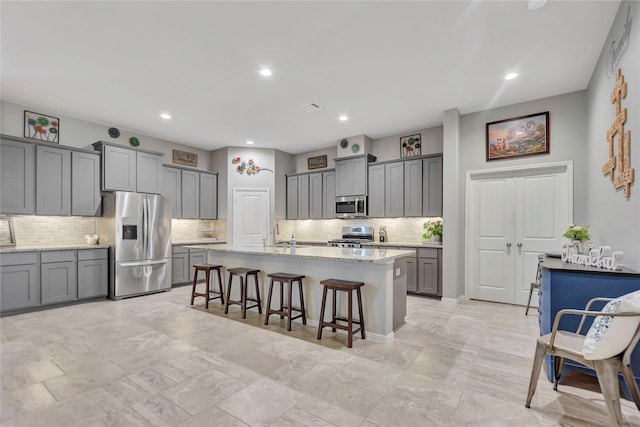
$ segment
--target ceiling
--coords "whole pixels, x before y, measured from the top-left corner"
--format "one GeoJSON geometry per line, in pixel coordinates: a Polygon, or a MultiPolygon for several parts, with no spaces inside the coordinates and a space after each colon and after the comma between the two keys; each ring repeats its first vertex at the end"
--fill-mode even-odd
{"type": "Polygon", "coordinates": [[[586,88],[619,6],[620,1],[549,1],[544,8],[530,12],[523,0],[510,1],[346,2],[196,2],[174,1],[106,2],[1,2],[1,99],[59,115],[73,117],[209,150],[227,146],[241,146],[250,138],[257,147],[275,148],[294,154],[333,146],[341,138],[363,134],[375,139],[441,125],[443,111],[456,107],[463,114],[579,90],[586,88]],[[314,101],[322,108],[307,113],[298,107],[314,101]],[[262,77],[258,71],[265,66],[274,71],[271,77],[262,77]],[[511,70],[520,74],[516,80],[502,79],[511,70]],[[160,112],[171,113],[171,120],[161,120],[160,112]],[[350,117],[345,123],[337,120],[342,113],[350,117]]]}

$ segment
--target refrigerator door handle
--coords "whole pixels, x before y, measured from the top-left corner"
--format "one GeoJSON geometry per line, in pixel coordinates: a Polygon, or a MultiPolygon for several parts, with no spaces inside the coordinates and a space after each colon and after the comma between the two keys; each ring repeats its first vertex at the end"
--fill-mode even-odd
{"type": "Polygon", "coordinates": [[[159,265],[166,264],[170,261],[167,260],[163,260],[165,261],[142,261],[118,263],[122,267],[131,267],[142,266],[140,267],[155,265],[159,265]]]}
{"type": "Polygon", "coordinates": [[[143,247],[144,257],[148,259],[149,257],[148,238],[149,216],[148,198],[145,194],[143,197],[143,247]]]}

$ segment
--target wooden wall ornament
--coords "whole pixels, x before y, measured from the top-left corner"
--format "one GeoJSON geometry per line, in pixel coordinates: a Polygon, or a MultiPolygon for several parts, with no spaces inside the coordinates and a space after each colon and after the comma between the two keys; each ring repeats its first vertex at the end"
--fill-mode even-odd
{"type": "Polygon", "coordinates": [[[609,175],[615,189],[624,188],[624,197],[630,198],[630,187],[634,180],[634,170],[631,166],[630,142],[631,142],[630,130],[625,131],[624,126],[627,119],[627,108],[622,109],[622,100],[626,98],[627,92],[627,84],[624,79],[621,69],[618,69],[616,75],[616,82],[610,98],[611,104],[616,104],[616,113],[614,121],[607,131],[607,138],[609,146],[609,157],[602,167],[602,173],[604,176],[609,175]],[[616,134],[618,137],[618,157],[615,156],[615,144],[616,134]],[[616,175],[616,166],[619,169],[616,175]]]}

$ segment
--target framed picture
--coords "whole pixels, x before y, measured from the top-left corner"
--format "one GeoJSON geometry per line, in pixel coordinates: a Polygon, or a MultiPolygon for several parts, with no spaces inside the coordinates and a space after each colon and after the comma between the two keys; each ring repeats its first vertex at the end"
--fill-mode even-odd
{"type": "Polygon", "coordinates": [[[548,154],[550,150],[549,127],[549,111],[541,113],[534,114],[488,123],[486,125],[486,161],[513,158],[542,154],[548,154]]]}
{"type": "Polygon", "coordinates": [[[327,167],[327,155],[320,155],[322,156],[309,157],[308,160],[308,170],[311,170],[325,168],[327,167]]]}
{"type": "Polygon", "coordinates": [[[8,218],[0,218],[0,247],[11,247],[16,245],[16,243],[12,221],[12,219],[8,218]]]}
{"type": "Polygon", "coordinates": [[[41,141],[56,143],[56,144],[60,142],[60,119],[55,117],[24,110],[24,137],[41,141]]]}
{"type": "Polygon", "coordinates": [[[194,153],[173,149],[173,163],[182,165],[189,166],[197,167],[198,163],[198,157],[196,153],[194,153]]]}
{"type": "Polygon", "coordinates": [[[401,158],[410,157],[421,156],[421,134],[412,134],[414,135],[404,136],[400,138],[400,144],[401,158]]]}

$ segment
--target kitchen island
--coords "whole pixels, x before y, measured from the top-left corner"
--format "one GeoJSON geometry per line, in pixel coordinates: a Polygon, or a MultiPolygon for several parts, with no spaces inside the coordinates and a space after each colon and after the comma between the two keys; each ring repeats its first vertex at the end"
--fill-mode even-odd
{"type": "MultiPolygon", "coordinates": [[[[208,262],[212,264],[222,264],[225,268],[242,267],[260,269],[260,289],[263,307],[266,303],[266,293],[268,289],[267,274],[281,272],[301,274],[306,276],[303,282],[308,324],[315,326],[318,324],[323,287],[319,281],[332,278],[364,282],[363,297],[365,324],[367,339],[379,342],[387,342],[392,340],[394,331],[403,325],[406,312],[406,257],[415,257],[415,250],[393,250],[366,248],[351,248],[300,246],[294,248],[282,247],[260,247],[242,248],[227,244],[225,245],[193,245],[188,248],[206,249],[208,253],[208,262]]],[[[346,311],[346,299],[338,298],[338,312],[343,315],[346,311]]],[[[233,285],[232,299],[239,299],[239,286],[233,285]]],[[[273,300],[279,301],[278,287],[274,286],[273,300]]],[[[294,290],[293,300],[298,301],[297,291],[294,290]]],[[[251,296],[254,286],[248,286],[251,296]]],[[[329,307],[324,315],[329,316],[329,307]]],[[[225,290],[227,285],[225,276],[225,290]]],[[[330,307],[330,300],[326,306],[330,307]]]]}

